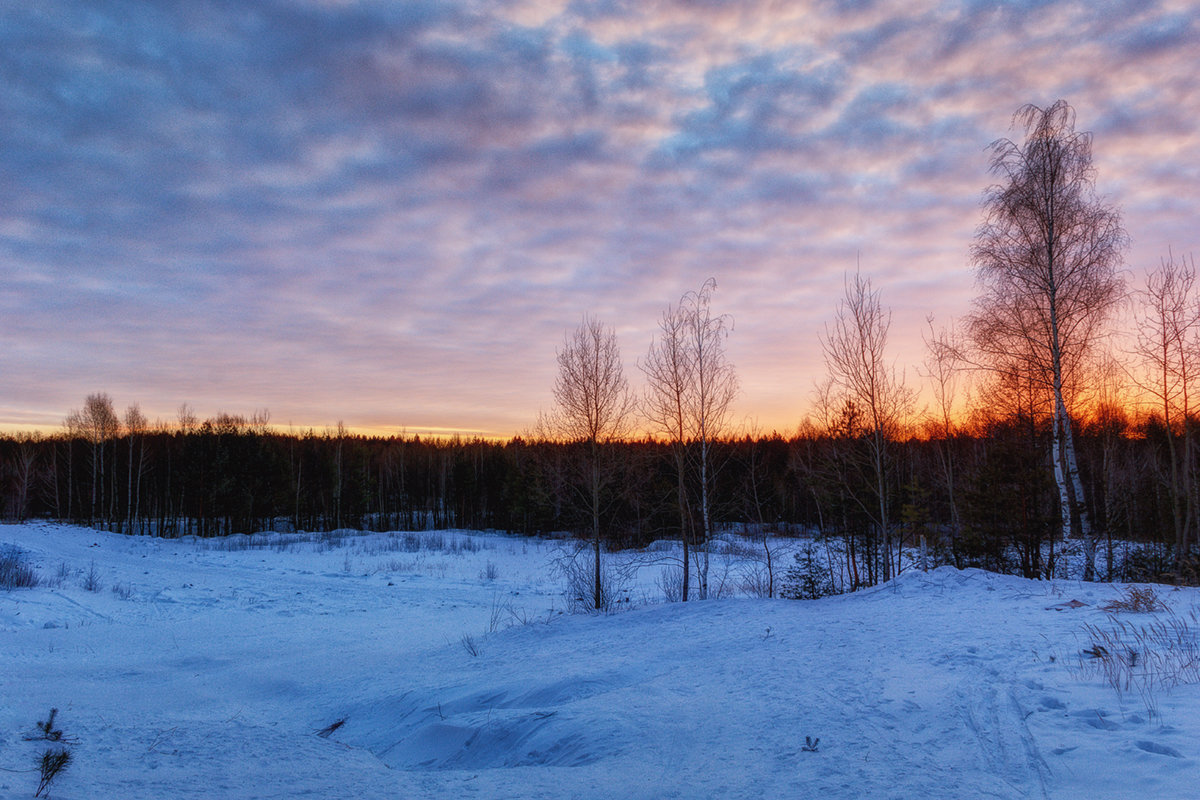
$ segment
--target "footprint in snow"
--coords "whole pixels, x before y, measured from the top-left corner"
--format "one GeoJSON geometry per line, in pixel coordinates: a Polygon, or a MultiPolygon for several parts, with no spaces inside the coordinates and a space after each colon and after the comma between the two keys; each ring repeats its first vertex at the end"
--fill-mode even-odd
{"type": "Polygon", "coordinates": [[[1136,741],[1136,747],[1146,752],[1159,755],[1169,756],[1175,758],[1183,758],[1182,754],[1173,748],[1156,742],[1146,740],[1136,741]]]}

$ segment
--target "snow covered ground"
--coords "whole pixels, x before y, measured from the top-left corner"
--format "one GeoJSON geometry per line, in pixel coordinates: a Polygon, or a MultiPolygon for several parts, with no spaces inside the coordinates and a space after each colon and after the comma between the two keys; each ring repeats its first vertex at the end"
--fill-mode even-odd
{"type": "MultiPolygon", "coordinates": [[[[603,798],[1194,798],[1200,795],[1200,684],[1117,693],[1085,651],[1116,623],[1101,607],[1122,596],[1121,586],[1026,580],[974,571],[909,572],[878,589],[815,601],[728,599],[686,604],[657,603],[659,566],[644,567],[630,590],[629,610],[605,616],[563,614],[562,582],[550,567],[562,544],[459,532],[348,536],[302,543],[276,536],[205,541],[132,538],[73,527],[36,523],[0,527],[0,543],[20,546],[48,586],[0,592],[0,798],[30,798],[38,782],[33,763],[47,743],[29,740],[52,706],[75,759],[51,789],[55,798],[603,798]],[[82,588],[90,572],[100,591],[82,588]]],[[[1170,612],[1117,615],[1129,632],[1158,620],[1181,625],[1200,604],[1200,591],[1157,588],[1170,612]]],[[[1161,650],[1142,654],[1140,663],[1176,679],[1192,674],[1161,650]]]]}

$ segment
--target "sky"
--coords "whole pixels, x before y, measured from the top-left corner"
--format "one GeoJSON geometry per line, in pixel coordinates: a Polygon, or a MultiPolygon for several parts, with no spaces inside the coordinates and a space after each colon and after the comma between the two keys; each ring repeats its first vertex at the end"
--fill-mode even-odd
{"type": "Polygon", "coordinates": [[[184,402],[200,417],[267,411],[276,426],[507,436],[525,431],[551,406],[557,348],[587,313],[615,328],[632,386],[664,309],[711,277],[717,282],[712,309],[733,319],[726,350],[741,380],[735,424],[790,433],[806,412],[823,367],[819,335],[835,314],[847,274],[861,269],[893,313],[889,351],[910,382],[918,383],[926,318],[945,325],[969,312],[976,287],[967,254],[989,178],[987,144],[1002,137],[1021,138],[1011,119],[1020,106],[1066,100],[1076,108],[1079,129],[1093,132],[1097,192],[1120,209],[1131,241],[1124,266],[1133,285],[1166,254],[1200,251],[1200,92],[1197,88],[1200,3],[1121,1],[916,2],[731,0],[338,0],[94,2],[43,1],[0,6],[0,430],[55,430],[89,393],[109,392],[119,412],[136,402],[150,419],[173,420],[184,402]]]}

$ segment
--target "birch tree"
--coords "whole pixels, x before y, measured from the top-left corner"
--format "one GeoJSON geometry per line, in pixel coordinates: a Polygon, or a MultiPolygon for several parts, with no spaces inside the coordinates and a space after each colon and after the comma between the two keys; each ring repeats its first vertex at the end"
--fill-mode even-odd
{"type": "MultiPolygon", "coordinates": [[[[39,472],[37,464],[42,437],[40,433],[34,432],[18,436],[15,441],[16,447],[11,466],[13,482],[13,498],[14,506],[9,514],[18,522],[24,522],[28,514],[31,493],[38,478],[39,472]]],[[[0,472],[0,478],[4,473],[0,472]]]]}
{"type": "Polygon", "coordinates": [[[686,442],[689,428],[687,417],[688,410],[687,395],[692,391],[693,379],[692,359],[684,338],[689,324],[683,301],[664,310],[659,322],[659,336],[652,342],[645,360],[638,365],[647,380],[642,403],[642,412],[651,433],[666,437],[670,444],[673,464],[676,475],[676,500],[680,522],[680,536],[683,550],[681,600],[687,603],[690,589],[690,550],[692,535],[691,511],[686,488],[687,472],[686,442]]]}
{"type": "Polygon", "coordinates": [[[1014,358],[1052,399],[1052,458],[1064,535],[1075,529],[1085,544],[1085,580],[1093,580],[1096,541],[1086,510],[1076,454],[1071,415],[1064,398],[1064,385],[1081,367],[1093,343],[1123,293],[1123,282],[1118,272],[1127,239],[1118,210],[1095,195],[1091,134],[1075,130],[1075,110],[1062,99],[1045,109],[1026,104],[1013,118],[1026,131],[1022,144],[1004,138],[991,143],[991,171],[999,181],[984,192],[984,220],[976,234],[971,253],[981,291],[968,324],[975,346],[985,361],[1010,369],[1014,358]]]}
{"type": "Polygon", "coordinates": [[[87,440],[91,448],[91,505],[89,511],[89,520],[93,521],[98,517],[105,522],[109,521],[108,511],[111,507],[105,489],[105,455],[108,442],[116,437],[119,432],[120,424],[110,396],[106,393],[96,393],[87,396],[82,410],[74,410],[68,416],[65,424],[71,435],[79,435],[87,440]]]}
{"type": "Polygon", "coordinates": [[[923,337],[927,352],[924,362],[925,369],[924,376],[929,380],[933,395],[933,409],[929,418],[933,435],[931,439],[937,443],[936,449],[947,495],[951,539],[956,541],[961,528],[956,497],[956,472],[954,440],[957,435],[957,425],[955,421],[956,404],[964,372],[961,346],[955,341],[951,328],[934,329],[932,315],[926,318],[930,330],[923,337]]]}
{"type": "Polygon", "coordinates": [[[593,551],[593,603],[596,610],[604,608],[609,598],[605,598],[601,562],[601,498],[611,474],[605,458],[610,445],[628,435],[635,405],[625,377],[615,332],[593,317],[586,316],[578,328],[566,337],[563,347],[557,352],[558,372],[553,392],[556,408],[552,421],[553,428],[562,439],[581,446],[586,460],[583,491],[591,520],[593,551]]]}
{"type": "Polygon", "coordinates": [[[1194,479],[1193,405],[1200,369],[1197,363],[1197,353],[1200,349],[1200,310],[1195,291],[1196,272],[1193,259],[1177,259],[1172,252],[1147,276],[1144,289],[1139,292],[1136,317],[1138,331],[1135,351],[1144,369],[1138,384],[1149,396],[1161,415],[1167,448],[1169,493],[1171,501],[1175,557],[1178,564],[1186,555],[1191,545],[1197,512],[1194,479]]]}
{"type": "Polygon", "coordinates": [[[642,407],[652,432],[667,437],[671,444],[677,479],[677,493],[683,548],[683,582],[681,600],[688,601],[691,581],[691,560],[695,559],[697,586],[701,600],[708,596],[709,544],[713,537],[712,487],[715,469],[713,458],[714,442],[727,431],[730,408],[739,388],[735,367],[726,359],[725,344],[732,325],[728,315],[713,315],[710,301],[717,282],[709,278],[699,290],[686,292],[677,304],[666,309],[659,322],[659,337],[653,342],[645,360],[639,366],[648,381],[642,407]],[[693,482],[699,516],[699,530],[695,530],[686,484],[693,482]]]}
{"type": "Polygon", "coordinates": [[[141,494],[141,480],[145,472],[145,435],[149,424],[139,405],[135,404],[127,407],[124,418],[125,431],[128,438],[128,452],[126,494],[126,533],[133,533],[140,516],[141,494]],[[138,455],[135,460],[135,447],[138,455]]]}
{"type": "Polygon", "coordinates": [[[891,466],[890,444],[897,435],[912,406],[914,393],[905,386],[904,379],[886,359],[886,348],[891,319],[891,313],[882,307],[879,292],[872,289],[870,280],[856,273],[852,279],[847,278],[844,297],[839,306],[832,326],[826,326],[821,342],[830,382],[824,389],[828,396],[837,395],[837,405],[858,410],[865,428],[863,436],[869,455],[869,469],[874,495],[873,504],[861,503],[863,510],[873,518],[882,548],[882,580],[887,581],[899,563],[899,547],[893,538],[888,486],[891,466]]]}

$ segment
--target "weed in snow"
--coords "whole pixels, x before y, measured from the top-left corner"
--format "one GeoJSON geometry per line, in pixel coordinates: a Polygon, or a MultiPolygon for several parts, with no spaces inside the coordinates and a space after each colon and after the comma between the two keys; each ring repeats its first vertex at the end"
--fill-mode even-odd
{"type": "Polygon", "coordinates": [[[90,592],[99,592],[103,587],[103,585],[96,567],[94,559],[90,564],[88,573],[84,577],[81,587],[90,592]]]}
{"type": "Polygon", "coordinates": [[[469,655],[473,657],[478,657],[481,653],[479,646],[474,637],[469,634],[463,634],[460,639],[460,643],[469,655]]]}
{"type": "Polygon", "coordinates": [[[1111,626],[1085,625],[1084,631],[1090,645],[1081,651],[1077,668],[1079,675],[1097,675],[1119,694],[1137,692],[1151,718],[1158,716],[1158,694],[1181,685],[1200,683],[1200,618],[1194,608],[1186,618],[1169,611],[1154,621],[1146,624],[1136,624],[1111,616],[1111,626]]]}
{"type": "Polygon", "coordinates": [[[19,588],[29,588],[37,586],[39,582],[37,574],[28,563],[25,552],[14,545],[4,545],[0,550],[0,588],[8,589],[19,588]]]}
{"type": "Polygon", "coordinates": [[[1156,612],[1165,610],[1165,606],[1158,597],[1155,589],[1151,586],[1128,586],[1123,596],[1116,599],[1104,606],[1103,610],[1110,612],[1122,612],[1145,613],[1156,612]]]}

